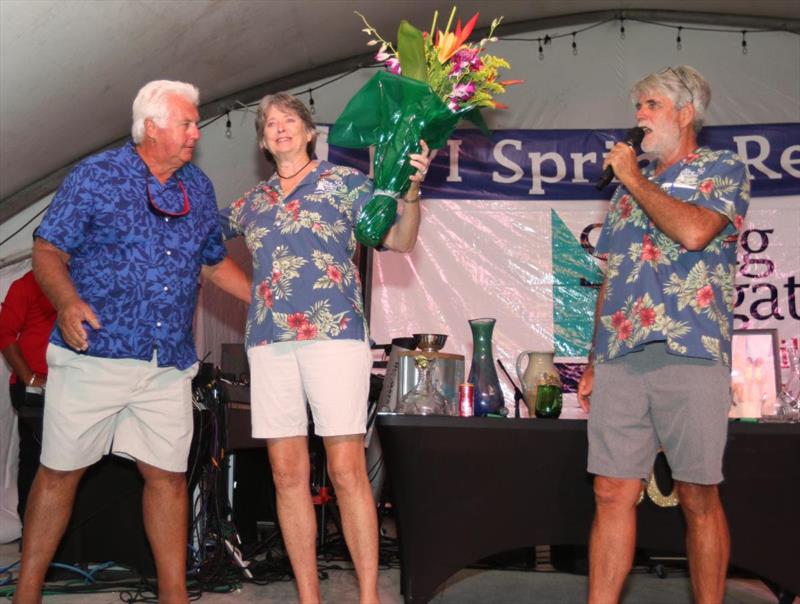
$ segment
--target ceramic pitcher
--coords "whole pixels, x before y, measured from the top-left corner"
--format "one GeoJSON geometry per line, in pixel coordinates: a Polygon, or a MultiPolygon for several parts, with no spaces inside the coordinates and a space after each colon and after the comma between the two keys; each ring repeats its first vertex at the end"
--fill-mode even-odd
{"type": "Polygon", "coordinates": [[[562,403],[562,384],[557,370],[554,363],[554,353],[550,351],[533,351],[529,350],[519,353],[516,362],[516,372],[521,384],[525,402],[528,407],[530,417],[551,417],[556,418],[560,415],[562,403]]]}

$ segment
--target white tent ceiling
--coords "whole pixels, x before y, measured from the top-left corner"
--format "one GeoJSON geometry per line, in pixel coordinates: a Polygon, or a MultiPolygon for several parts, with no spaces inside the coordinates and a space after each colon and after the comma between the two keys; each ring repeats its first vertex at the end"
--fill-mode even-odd
{"type": "MultiPolygon", "coordinates": [[[[156,78],[182,79],[200,86],[205,116],[215,115],[232,96],[294,86],[343,70],[358,61],[369,61],[360,23],[353,10],[366,14],[373,26],[389,35],[403,17],[426,30],[434,9],[449,11],[451,2],[373,0],[369,1],[323,0],[0,0],[0,223],[53,189],[64,166],[127,135],[130,122],[130,104],[137,89],[145,82],[156,78]]],[[[772,27],[799,31],[800,1],[796,0],[463,0],[457,3],[462,18],[481,10],[480,28],[500,14],[505,17],[502,35],[610,18],[616,10],[632,16],[648,11],[666,21],[679,12],[681,20],[715,24],[726,23],[751,29],[772,27]]],[[[800,57],[789,58],[800,65],[800,57]]]]}

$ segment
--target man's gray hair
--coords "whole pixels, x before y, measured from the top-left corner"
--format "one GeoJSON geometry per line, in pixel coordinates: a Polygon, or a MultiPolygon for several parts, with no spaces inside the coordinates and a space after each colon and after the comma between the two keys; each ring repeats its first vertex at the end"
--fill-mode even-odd
{"type": "Polygon", "coordinates": [[[673,67],[668,67],[658,72],[646,76],[635,83],[631,89],[630,94],[632,100],[635,104],[643,93],[661,93],[671,99],[677,109],[689,103],[693,104],[695,112],[693,124],[695,132],[699,132],[702,128],[705,116],[705,112],[711,98],[711,90],[709,84],[699,72],[687,64],[673,67]]]}
{"type": "Polygon", "coordinates": [[[156,80],[145,84],[138,92],[132,107],[132,121],[131,135],[134,143],[139,144],[144,137],[145,125],[145,120],[150,119],[156,122],[160,127],[165,127],[169,112],[167,103],[169,97],[173,95],[180,96],[197,106],[199,102],[199,91],[197,87],[191,84],[183,82],[166,80],[156,80]]]}

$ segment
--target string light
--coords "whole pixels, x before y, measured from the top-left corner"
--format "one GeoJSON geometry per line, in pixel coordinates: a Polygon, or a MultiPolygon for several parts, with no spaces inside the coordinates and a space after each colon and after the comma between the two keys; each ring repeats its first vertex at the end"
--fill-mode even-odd
{"type": "MultiPolygon", "coordinates": [[[[676,29],[676,48],[679,52],[682,48],[682,33],[684,29],[692,31],[707,31],[717,33],[740,33],[742,37],[741,42],[742,54],[747,55],[749,50],[746,37],[747,33],[759,33],[780,32],[785,30],[779,29],[766,29],[750,30],[726,29],[717,27],[681,26],[662,23],[634,17],[627,17],[620,14],[568,33],[549,35],[535,38],[513,37],[501,37],[500,39],[510,42],[536,42],[538,46],[538,57],[540,61],[544,59],[544,47],[552,43],[556,39],[572,36],[572,55],[578,55],[577,40],[577,34],[600,27],[615,20],[619,20],[619,34],[621,39],[625,39],[626,32],[625,19],[658,27],[671,28],[676,29]]],[[[296,94],[309,93],[309,109],[312,114],[316,113],[313,91],[324,87],[363,69],[378,69],[381,65],[368,65],[355,67],[311,89],[296,94]]],[[[256,106],[257,102],[246,105],[240,101],[234,101],[240,107],[224,107],[220,109],[225,113],[220,113],[212,119],[202,125],[201,128],[209,125],[222,117],[226,117],[225,137],[232,138],[230,110],[239,110],[252,111],[251,107],[256,106]]],[[[790,30],[783,33],[797,33],[790,30]]]]}

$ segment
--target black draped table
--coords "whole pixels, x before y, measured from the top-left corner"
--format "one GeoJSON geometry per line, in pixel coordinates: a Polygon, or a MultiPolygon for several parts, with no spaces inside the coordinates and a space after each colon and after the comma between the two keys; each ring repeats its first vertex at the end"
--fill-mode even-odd
{"type": "MultiPolygon", "coordinates": [[[[587,544],[594,507],[591,478],[586,472],[587,441],[585,420],[545,420],[379,415],[377,425],[391,483],[400,543],[402,589],[406,603],[427,602],[437,587],[455,572],[491,554],[539,544],[587,544]]],[[[733,423],[730,428],[724,463],[725,482],[719,487],[729,523],[732,541],[731,564],[754,573],[791,593],[800,592],[800,424],[733,423]]],[[[662,507],[646,496],[638,508],[637,547],[683,553],[685,524],[679,507],[662,507]]]]}

